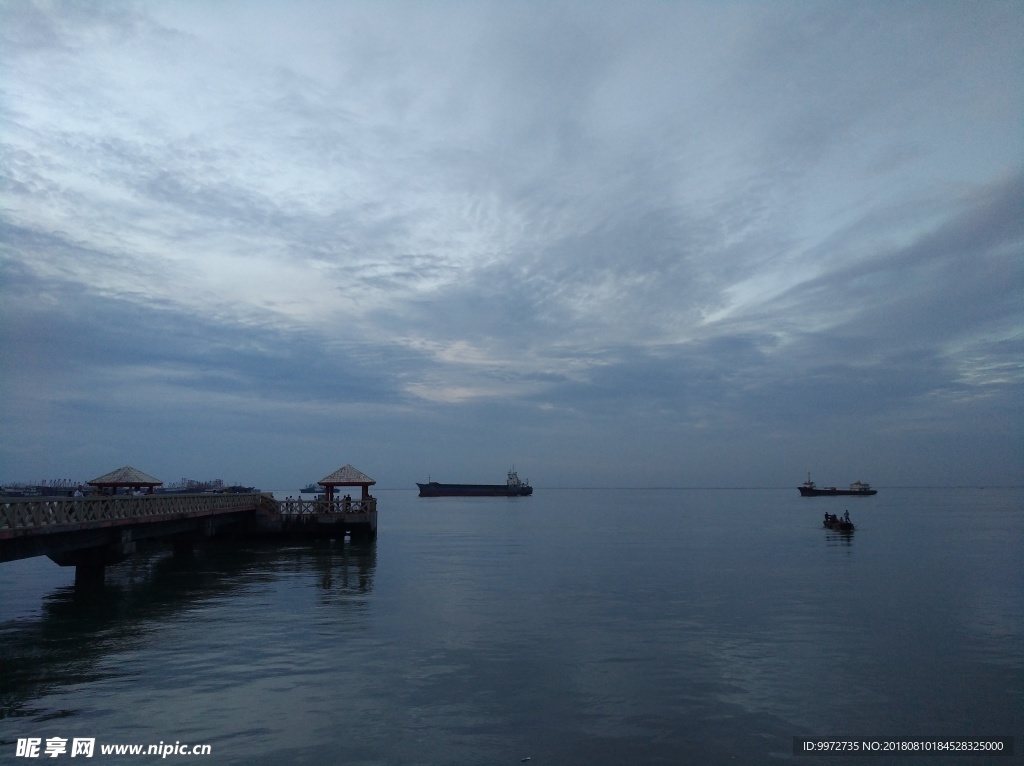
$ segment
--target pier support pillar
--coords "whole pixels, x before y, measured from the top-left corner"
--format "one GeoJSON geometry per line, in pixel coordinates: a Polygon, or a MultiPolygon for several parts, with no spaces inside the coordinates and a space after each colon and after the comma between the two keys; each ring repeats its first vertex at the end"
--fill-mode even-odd
{"type": "Polygon", "coordinates": [[[172,538],[173,554],[175,558],[189,559],[194,557],[195,547],[216,534],[217,528],[212,520],[207,519],[201,522],[197,528],[181,534],[176,535],[172,538]]]}
{"type": "Polygon", "coordinates": [[[72,566],[76,567],[75,582],[76,587],[102,585],[106,566],[120,563],[136,551],[136,544],[131,538],[131,531],[123,530],[117,543],[68,551],[57,554],[50,554],[49,558],[61,566],[72,566]]]}

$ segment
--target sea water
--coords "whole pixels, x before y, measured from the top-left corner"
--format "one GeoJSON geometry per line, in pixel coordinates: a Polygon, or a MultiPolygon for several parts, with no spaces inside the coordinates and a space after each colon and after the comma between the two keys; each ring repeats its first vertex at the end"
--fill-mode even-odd
{"type": "MultiPolygon", "coordinates": [[[[542,489],[525,498],[418,498],[414,490],[379,490],[379,535],[375,543],[208,543],[186,558],[155,549],[109,569],[102,591],[74,590],[72,572],[41,558],[0,565],[0,762],[31,762],[17,756],[18,740],[94,739],[96,761],[127,759],[100,755],[100,744],[209,745],[209,756],[189,759],[212,764],[543,764],[834,763],[834,759],[793,755],[795,736],[834,740],[978,740],[1015,736],[1016,758],[929,757],[912,763],[1020,763],[1024,745],[1024,489],[881,489],[876,497],[801,498],[795,488],[782,490],[542,489]],[[822,529],[822,517],[848,509],[857,529],[850,535],[822,529]]],[[[907,763],[906,759],[879,757],[870,763],[907,763]]]]}

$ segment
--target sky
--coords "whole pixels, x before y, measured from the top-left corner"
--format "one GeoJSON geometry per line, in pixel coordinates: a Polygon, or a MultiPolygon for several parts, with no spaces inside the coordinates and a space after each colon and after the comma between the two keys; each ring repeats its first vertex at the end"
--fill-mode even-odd
{"type": "Polygon", "coordinates": [[[87,480],[128,464],[172,484],[184,477],[291,490],[350,463],[387,488],[413,488],[416,481],[502,482],[511,466],[537,487],[795,487],[810,474],[821,485],[1024,485],[1024,4],[1017,2],[739,2],[484,0],[53,2],[3,1],[0,19],[0,481],[87,480]]]}

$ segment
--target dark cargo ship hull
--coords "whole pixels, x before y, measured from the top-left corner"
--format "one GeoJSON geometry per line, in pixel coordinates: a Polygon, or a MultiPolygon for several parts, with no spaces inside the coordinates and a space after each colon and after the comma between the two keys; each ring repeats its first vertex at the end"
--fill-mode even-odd
{"type": "Polygon", "coordinates": [[[533,488],[527,485],[519,486],[495,485],[445,484],[435,482],[417,483],[420,497],[473,496],[500,496],[504,497],[519,496],[524,496],[532,494],[533,488]]]}
{"type": "Polygon", "coordinates": [[[816,488],[810,489],[806,487],[798,487],[802,496],[866,496],[875,495],[878,491],[873,489],[863,490],[854,490],[831,488],[816,488]]]}

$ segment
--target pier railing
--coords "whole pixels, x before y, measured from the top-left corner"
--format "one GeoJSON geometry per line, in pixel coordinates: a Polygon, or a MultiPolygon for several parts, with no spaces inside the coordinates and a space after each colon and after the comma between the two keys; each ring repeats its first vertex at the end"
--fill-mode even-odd
{"type": "Polygon", "coordinates": [[[281,500],[277,501],[277,510],[279,514],[288,516],[299,515],[348,514],[359,514],[376,512],[376,498],[371,497],[364,499],[336,499],[332,501],[322,500],[306,500],[299,498],[281,500]]]}
{"type": "Polygon", "coordinates": [[[0,498],[0,534],[5,531],[39,529],[47,527],[124,520],[142,520],[161,517],[190,516],[253,509],[260,505],[260,493],[223,494],[181,494],[125,496],[121,495],[109,496],[30,498],[0,498]]]}

